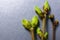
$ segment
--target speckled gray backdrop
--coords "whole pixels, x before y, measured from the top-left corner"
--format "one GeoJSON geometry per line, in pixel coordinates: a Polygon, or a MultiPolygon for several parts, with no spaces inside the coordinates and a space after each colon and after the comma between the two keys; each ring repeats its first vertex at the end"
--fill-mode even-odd
{"type": "MultiPolygon", "coordinates": [[[[37,15],[34,10],[34,6],[36,5],[40,7],[42,9],[44,2],[44,0],[0,0],[0,40],[31,40],[31,36],[29,32],[25,29],[24,28],[21,23],[21,20],[25,18],[29,20],[31,20],[31,18],[35,15],[37,15]]],[[[50,5],[52,10],[51,9],[51,14],[52,12],[55,16],[55,18],[59,20],[60,23],[60,0],[48,0],[48,1],[50,5]]],[[[52,40],[52,25],[50,20],[48,20],[48,24],[49,22],[48,26],[49,38],[48,40],[52,40]]],[[[56,40],[60,40],[60,25],[59,25],[56,31],[56,40]]],[[[38,37],[37,35],[38,40],[40,40],[38,37]]],[[[41,23],[41,22],[40,21],[40,23],[41,23]]],[[[40,26],[41,26],[41,25],[40,24],[40,26]]]]}

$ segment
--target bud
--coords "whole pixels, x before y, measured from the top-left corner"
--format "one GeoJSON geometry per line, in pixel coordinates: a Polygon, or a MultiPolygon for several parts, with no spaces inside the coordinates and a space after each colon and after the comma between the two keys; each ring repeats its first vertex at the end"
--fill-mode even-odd
{"type": "Polygon", "coordinates": [[[59,21],[57,20],[54,21],[54,26],[57,26],[59,23],[59,21]]]}
{"type": "Polygon", "coordinates": [[[53,13],[52,15],[51,13],[49,16],[50,19],[53,19],[54,17],[53,13]]]}
{"type": "Polygon", "coordinates": [[[32,27],[36,27],[38,24],[38,17],[36,16],[34,16],[31,21],[31,23],[32,27]]]}
{"type": "Polygon", "coordinates": [[[47,31],[44,35],[44,38],[47,39],[48,37],[48,33],[47,31]]]}
{"type": "Polygon", "coordinates": [[[44,11],[48,12],[50,9],[50,7],[48,1],[46,0],[43,7],[44,11]]]}
{"type": "Polygon", "coordinates": [[[38,29],[37,27],[37,34],[41,37],[45,36],[44,35],[39,27],[38,29]]]}
{"type": "Polygon", "coordinates": [[[35,10],[38,15],[41,16],[42,16],[42,12],[40,8],[37,6],[35,6],[35,10]]]}
{"type": "Polygon", "coordinates": [[[26,29],[30,29],[31,27],[31,25],[29,21],[25,19],[22,20],[22,24],[26,29]]]}

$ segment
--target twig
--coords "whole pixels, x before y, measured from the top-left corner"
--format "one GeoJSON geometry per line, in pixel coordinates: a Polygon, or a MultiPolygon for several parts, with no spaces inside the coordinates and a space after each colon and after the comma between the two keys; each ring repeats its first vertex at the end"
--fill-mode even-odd
{"type": "MultiPolygon", "coordinates": [[[[55,28],[53,28],[53,40],[55,40],[55,28]]],[[[54,24],[53,27],[55,27],[54,24]]]]}
{"type": "Polygon", "coordinates": [[[31,32],[30,30],[31,34],[32,40],[35,40],[34,35],[34,28],[31,28],[31,32]]]}
{"type": "MultiPolygon", "coordinates": [[[[46,14],[44,14],[44,16],[42,20],[42,30],[43,34],[45,34],[46,28],[46,14]]],[[[42,40],[44,40],[44,37],[42,37],[42,40]]]]}
{"type": "Polygon", "coordinates": [[[56,27],[59,23],[58,20],[55,20],[52,25],[53,25],[53,40],[55,40],[55,37],[56,27]]]}

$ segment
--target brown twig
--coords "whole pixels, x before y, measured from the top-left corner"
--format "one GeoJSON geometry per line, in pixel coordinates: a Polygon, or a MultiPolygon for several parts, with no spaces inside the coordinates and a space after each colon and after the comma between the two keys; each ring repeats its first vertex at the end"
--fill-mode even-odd
{"type": "MultiPolygon", "coordinates": [[[[43,34],[45,34],[46,28],[46,12],[44,12],[44,16],[42,20],[42,30],[43,34]]],[[[42,40],[44,40],[44,37],[42,37],[42,40]]]]}
{"type": "Polygon", "coordinates": [[[55,27],[54,29],[55,26],[53,24],[53,31],[52,36],[53,34],[53,40],[55,40],[55,27]]]}
{"type": "Polygon", "coordinates": [[[52,25],[53,29],[53,40],[55,40],[55,37],[56,27],[59,23],[57,19],[56,21],[54,21],[52,25]]]}
{"type": "Polygon", "coordinates": [[[31,34],[32,40],[35,40],[34,35],[34,28],[31,28],[30,32],[31,30],[31,34]]]}

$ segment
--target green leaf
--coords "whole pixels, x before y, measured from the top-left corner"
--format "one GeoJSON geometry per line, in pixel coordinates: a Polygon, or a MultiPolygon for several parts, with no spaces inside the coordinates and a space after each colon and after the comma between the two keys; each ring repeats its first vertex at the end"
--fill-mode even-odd
{"type": "Polygon", "coordinates": [[[50,7],[48,1],[46,0],[44,4],[44,8],[43,6],[44,11],[49,11],[50,9],[50,7]]]}
{"type": "Polygon", "coordinates": [[[33,16],[32,21],[31,19],[31,23],[32,27],[36,27],[38,24],[38,17],[37,16],[33,16]]]}
{"type": "Polygon", "coordinates": [[[48,37],[48,33],[47,31],[44,35],[40,28],[37,28],[37,33],[40,37],[44,37],[46,40],[48,37]]]}
{"type": "Polygon", "coordinates": [[[44,38],[47,39],[48,37],[48,33],[47,31],[44,35],[44,38]]]}
{"type": "Polygon", "coordinates": [[[37,6],[35,6],[35,10],[38,15],[41,16],[42,14],[42,13],[41,9],[37,6]]]}
{"type": "Polygon", "coordinates": [[[31,26],[30,22],[28,20],[24,19],[22,20],[22,24],[25,28],[30,30],[31,26]]]}
{"type": "Polygon", "coordinates": [[[41,37],[45,36],[44,35],[39,27],[38,29],[37,27],[37,34],[41,37]]]}

